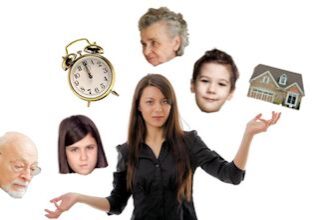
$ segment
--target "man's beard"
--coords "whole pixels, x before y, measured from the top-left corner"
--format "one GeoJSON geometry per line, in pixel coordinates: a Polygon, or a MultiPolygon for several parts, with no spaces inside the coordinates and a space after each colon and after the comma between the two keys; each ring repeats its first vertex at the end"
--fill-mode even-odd
{"type": "Polygon", "coordinates": [[[2,187],[4,191],[8,193],[11,197],[16,198],[22,198],[24,195],[26,193],[29,182],[24,182],[19,180],[15,180],[13,181],[9,184],[6,185],[2,187]],[[15,190],[12,189],[14,184],[16,184],[21,185],[26,187],[22,188],[15,190]]]}

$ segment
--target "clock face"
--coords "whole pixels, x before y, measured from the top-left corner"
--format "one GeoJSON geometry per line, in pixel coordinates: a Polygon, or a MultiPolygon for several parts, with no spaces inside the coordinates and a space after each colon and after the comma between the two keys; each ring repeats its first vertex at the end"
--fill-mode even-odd
{"type": "Polygon", "coordinates": [[[71,85],[73,89],[82,99],[92,101],[98,100],[104,97],[109,93],[114,81],[114,74],[113,69],[109,61],[102,57],[95,55],[84,55],[76,61],[70,71],[69,76],[69,80],[71,85]]]}

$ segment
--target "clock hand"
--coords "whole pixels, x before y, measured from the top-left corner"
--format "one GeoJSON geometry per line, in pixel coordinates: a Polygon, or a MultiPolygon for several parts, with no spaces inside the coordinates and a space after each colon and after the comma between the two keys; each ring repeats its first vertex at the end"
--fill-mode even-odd
{"type": "Polygon", "coordinates": [[[93,77],[90,71],[87,66],[87,63],[85,62],[83,62],[83,66],[85,67],[86,71],[87,72],[90,79],[94,78],[93,77]]]}

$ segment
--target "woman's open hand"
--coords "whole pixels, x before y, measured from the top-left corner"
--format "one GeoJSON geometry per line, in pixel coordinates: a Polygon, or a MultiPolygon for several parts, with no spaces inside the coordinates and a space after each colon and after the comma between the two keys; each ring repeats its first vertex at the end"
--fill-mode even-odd
{"type": "Polygon", "coordinates": [[[69,210],[78,200],[78,198],[79,194],[75,193],[67,193],[65,194],[60,196],[49,201],[54,204],[56,208],[54,211],[53,211],[46,209],[44,211],[48,213],[44,215],[48,218],[57,218],[65,211],[69,210]]]}
{"type": "Polygon", "coordinates": [[[261,113],[256,116],[255,117],[255,118],[248,122],[246,129],[247,134],[252,135],[267,131],[268,127],[272,125],[276,124],[279,119],[281,115],[281,113],[279,112],[274,112],[273,110],[272,114],[272,118],[268,120],[262,118],[262,114],[261,113]]]}

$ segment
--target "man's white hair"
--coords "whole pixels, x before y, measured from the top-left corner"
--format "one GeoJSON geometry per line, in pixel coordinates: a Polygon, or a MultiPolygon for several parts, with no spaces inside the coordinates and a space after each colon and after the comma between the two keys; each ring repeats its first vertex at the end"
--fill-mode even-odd
{"type": "Polygon", "coordinates": [[[0,138],[0,150],[2,150],[6,147],[11,145],[12,144],[16,142],[25,141],[29,143],[33,143],[31,144],[35,146],[35,145],[31,139],[27,136],[22,133],[13,131],[9,131],[11,132],[7,132],[2,136],[0,138]]]}

